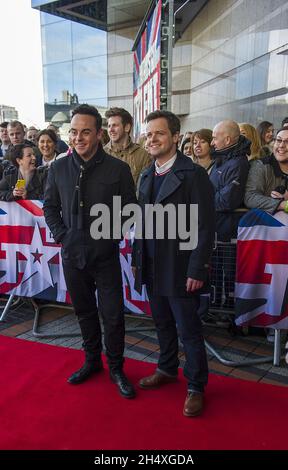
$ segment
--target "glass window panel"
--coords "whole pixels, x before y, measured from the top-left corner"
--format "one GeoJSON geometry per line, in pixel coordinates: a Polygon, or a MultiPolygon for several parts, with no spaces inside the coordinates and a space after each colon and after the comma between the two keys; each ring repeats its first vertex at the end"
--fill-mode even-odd
{"type": "Polygon", "coordinates": [[[65,63],[54,64],[48,65],[43,67],[44,79],[45,101],[46,103],[55,104],[65,101],[65,92],[67,91],[71,94],[73,94],[72,69],[72,62],[67,62],[65,63]]]}
{"type": "Polygon", "coordinates": [[[71,21],[62,21],[56,23],[50,24],[42,27],[42,46],[43,64],[48,64],[72,60],[71,33],[71,21]]]}
{"type": "Polygon", "coordinates": [[[45,12],[40,12],[41,24],[42,25],[44,25],[61,21],[66,21],[64,20],[58,16],[52,15],[45,12]]]}
{"type": "Polygon", "coordinates": [[[98,56],[107,54],[107,33],[104,31],[84,25],[78,23],[72,22],[72,37],[73,59],[80,59],[90,57],[98,56]]]}
{"type": "Polygon", "coordinates": [[[98,99],[105,100],[105,104],[107,101],[107,58],[102,56],[93,58],[74,61],[73,63],[74,91],[77,94],[79,102],[86,102],[89,100],[96,100],[98,103],[98,99]]]}
{"type": "Polygon", "coordinates": [[[56,0],[31,0],[31,4],[32,8],[48,4],[48,3],[52,3],[56,0]]]}

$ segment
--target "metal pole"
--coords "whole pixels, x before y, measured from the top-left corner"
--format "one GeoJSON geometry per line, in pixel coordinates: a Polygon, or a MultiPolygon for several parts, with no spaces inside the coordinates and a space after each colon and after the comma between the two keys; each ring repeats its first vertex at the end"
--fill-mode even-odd
{"type": "Polygon", "coordinates": [[[167,98],[167,110],[171,111],[172,105],[172,68],[173,50],[173,46],[174,24],[174,0],[169,0],[169,26],[168,47],[168,77],[167,98]]]}
{"type": "Polygon", "coordinates": [[[273,365],[275,366],[279,366],[281,357],[281,330],[279,329],[275,329],[274,344],[274,354],[273,365]]]}
{"type": "Polygon", "coordinates": [[[14,298],[14,294],[10,294],[9,298],[1,315],[0,320],[1,321],[3,321],[9,310],[11,304],[14,298]]]}

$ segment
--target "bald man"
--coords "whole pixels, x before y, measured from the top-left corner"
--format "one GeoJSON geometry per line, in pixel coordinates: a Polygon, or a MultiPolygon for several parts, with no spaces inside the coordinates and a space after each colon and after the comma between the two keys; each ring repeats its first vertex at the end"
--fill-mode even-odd
{"type": "MultiPolygon", "coordinates": [[[[239,220],[243,214],[239,209],[244,208],[244,198],[245,190],[249,169],[249,165],[247,155],[250,155],[250,141],[240,134],[240,130],[238,125],[235,121],[229,120],[225,120],[216,124],[213,130],[213,139],[211,143],[215,150],[212,153],[215,163],[209,176],[214,187],[215,193],[216,225],[217,239],[223,242],[228,242],[237,237],[237,230],[239,220]]],[[[215,300],[215,307],[220,308],[224,299],[224,306],[229,308],[234,306],[234,286],[236,254],[236,245],[228,243],[227,245],[219,244],[215,251],[212,263],[212,277],[211,284],[216,287],[215,300]],[[222,290],[223,280],[223,272],[224,276],[225,297],[224,298],[222,290]]]]}
{"type": "Polygon", "coordinates": [[[213,145],[216,150],[228,149],[232,146],[238,143],[240,135],[240,129],[238,125],[235,121],[229,120],[225,120],[220,122],[214,127],[213,132],[213,139],[211,145],[213,145]]]}

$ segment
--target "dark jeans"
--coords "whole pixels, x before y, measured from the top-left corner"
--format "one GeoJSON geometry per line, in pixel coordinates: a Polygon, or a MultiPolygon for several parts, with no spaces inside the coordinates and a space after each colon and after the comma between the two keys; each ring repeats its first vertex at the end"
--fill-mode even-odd
{"type": "Polygon", "coordinates": [[[152,290],[153,277],[150,268],[147,273],[147,289],[153,318],[155,322],[158,339],[160,347],[160,356],[158,362],[158,369],[170,375],[177,375],[177,370],[179,365],[178,352],[178,332],[184,348],[185,358],[184,374],[188,381],[188,390],[192,391],[203,392],[204,388],[208,381],[208,368],[207,359],[202,330],[202,324],[197,312],[199,305],[199,296],[196,294],[189,297],[168,297],[153,295],[152,290]]]}
{"type": "Polygon", "coordinates": [[[79,269],[63,264],[65,280],[80,327],[83,339],[83,345],[86,355],[86,360],[98,362],[100,360],[102,347],[101,332],[101,328],[99,320],[98,307],[103,320],[104,330],[104,341],[106,349],[107,358],[110,369],[121,369],[123,365],[124,341],[125,329],[124,320],[123,297],[121,271],[119,257],[110,258],[112,259],[97,262],[94,267],[87,267],[83,269],[79,269]],[[97,309],[96,297],[95,292],[97,287],[98,305],[97,309]]]}

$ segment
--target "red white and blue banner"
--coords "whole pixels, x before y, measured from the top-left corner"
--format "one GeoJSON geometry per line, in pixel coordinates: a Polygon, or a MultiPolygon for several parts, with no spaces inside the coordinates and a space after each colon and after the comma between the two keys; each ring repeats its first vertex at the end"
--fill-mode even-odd
{"type": "Polygon", "coordinates": [[[249,325],[279,329],[288,329],[288,214],[280,211],[273,215],[258,209],[254,209],[248,212],[240,221],[238,232],[237,249],[237,262],[235,292],[236,320],[236,325],[249,325]]]}
{"type": "Polygon", "coordinates": [[[161,35],[161,16],[162,0],[156,0],[154,9],[152,9],[149,16],[144,29],[134,50],[133,79],[134,115],[134,136],[136,138],[145,132],[144,120],[149,113],[160,108],[160,63],[161,55],[160,51],[161,35]]]}
{"type": "MultiPolygon", "coordinates": [[[[33,201],[24,200],[15,202],[0,202],[0,294],[12,294],[25,297],[31,297],[59,302],[71,303],[66,287],[61,260],[61,245],[55,243],[44,218],[41,201],[33,201]]],[[[141,313],[150,314],[150,307],[144,289],[141,297],[134,289],[134,280],[131,268],[131,240],[124,240],[120,244],[120,257],[122,272],[125,308],[134,313],[141,313]]]]}

